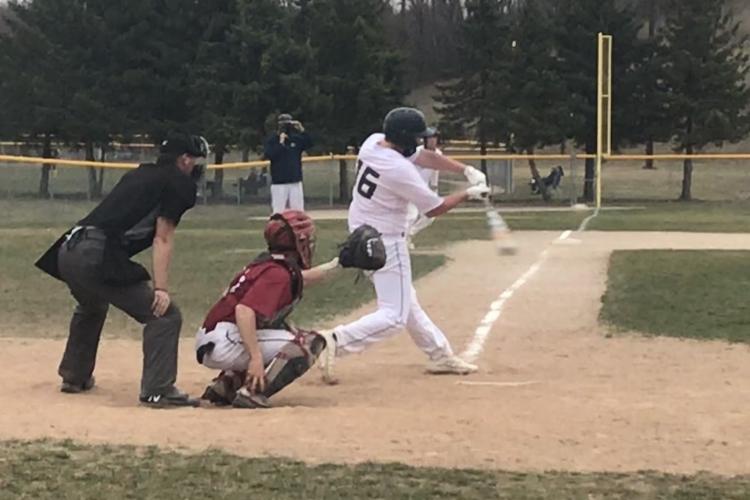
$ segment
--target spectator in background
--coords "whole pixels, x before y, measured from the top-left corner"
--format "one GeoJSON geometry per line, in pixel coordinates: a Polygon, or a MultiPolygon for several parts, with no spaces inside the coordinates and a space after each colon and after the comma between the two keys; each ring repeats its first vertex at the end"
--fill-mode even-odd
{"type": "Polygon", "coordinates": [[[312,147],[312,141],[309,135],[305,131],[303,125],[289,114],[279,114],[277,132],[268,138],[264,146],[264,157],[270,161],[272,213],[280,213],[287,209],[304,210],[304,200],[302,180],[302,164],[301,159],[302,153],[312,147]]]}

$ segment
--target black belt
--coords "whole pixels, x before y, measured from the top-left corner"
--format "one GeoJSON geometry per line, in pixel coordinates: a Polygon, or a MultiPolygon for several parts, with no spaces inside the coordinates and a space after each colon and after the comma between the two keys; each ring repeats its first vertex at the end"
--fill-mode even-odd
{"type": "Polygon", "coordinates": [[[80,241],[87,240],[91,240],[106,241],[107,237],[105,233],[100,229],[94,226],[76,226],[66,235],[65,242],[66,247],[69,251],[76,246],[80,241]]]}
{"type": "Polygon", "coordinates": [[[104,241],[107,237],[103,230],[95,226],[75,226],[66,236],[68,241],[75,239],[85,239],[100,240],[104,241]]]}

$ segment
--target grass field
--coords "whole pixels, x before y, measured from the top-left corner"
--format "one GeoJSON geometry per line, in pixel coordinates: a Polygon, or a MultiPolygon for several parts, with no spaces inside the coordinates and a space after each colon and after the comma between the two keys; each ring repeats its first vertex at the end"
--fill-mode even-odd
{"type": "Polygon", "coordinates": [[[607,291],[603,299],[601,319],[619,329],[658,335],[699,339],[720,339],[735,342],[750,342],[750,309],[747,298],[750,287],[750,251],[673,251],[667,250],[641,251],[617,251],[611,256],[607,291]]]}
{"type": "MultiPolygon", "coordinates": [[[[183,311],[185,327],[182,334],[192,335],[208,310],[236,273],[265,248],[261,221],[245,222],[245,228],[226,227],[218,221],[187,222],[177,232],[175,256],[172,263],[170,286],[173,298],[183,311]]],[[[65,328],[59,327],[66,324],[74,304],[64,285],[43,274],[33,267],[34,260],[66,229],[63,225],[51,228],[19,229],[5,230],[0,246],[2,254],[3,279],[0,285],[0,307],[4,312],[2,323],[15,324],[24,319],[46,327],[36,329],[34,335],[53,336],[66,335],[65,328]]],[[[306,291],[304,299],[291,318],[301,326],[317,326],[337,314],[354,308],[375,297],[368,279],[357,279],[356,271],[344,270],[331,279],[306,291]]],[[[337,243],[344,240],[346,233],[344,221],[320,221],[318,227],[317,263],[335,257],[337,243]]],[[[109,317],[110,326],[105,331],[116,331],[128,336],[141,336],[138,326],[119,311],[112,310],[109,317]]],[[[414,275],[419,277],[442,265],[446,258],[439,254],[417,255],[412,258],[414,275]]],[[[457,231],[444,238],[436,239],[437,233],[423,239],[419,244],[426,249],[464,237],[467,232],[457,231]]],[[[150,269],[150,252],[144,252],[138,259],[150,269]]]]}
{"type": "MultiPolygon", "coordinates": [[[[60,234],[94,205],[89,202],[2,200],[0,204],[0,213],[6,214],[0,222],[3,280],[0,284],[0,307],[6,312],[0,321],[10,324],[23,317],[46,326],[36,333],[47,336],[65,335],[59,325],[66,323],[72,302],[64,287],[33,268],[33,261],[60,234]]],[[[171,285],[175,301],[183,308],[187,333],[196,326],[233,274],[263,249],[262,223],[247,218],[267,213],[266,207],[252,206],[196,206],[186,215],[177,233],[177,248],[173,264],[171,285]]],[[[604,210],[588,227],[593,230],[642,230],[744,232],[750,230],[750,205],[706,202],[693,204],[657,203],[629,210],[604,210]]],[[[339,313],[353,308],[373,298],[372,288],[366,280],[355,281],[356,273],[344,271],[333,279],[309,291],[294,317],[298,324],[315,326],[339,313]]],[[[438,221],[432,230],[423,232],[417,239],[418,250],[428,250],[426,254],[417,253],[412,257],[415,275],[420,276],[445,263],[445,257],[433,250],[454,241],[487,238],[484,213],[478,212],[447,216],[438,221]]],[[[585,211],[511,212],[504,216],[512,228],[518,230],[561,230],[577,228],[589,212],[585,211]]],[[[345,221],[322,220],[318,222],[319,234],[316,261],[322,262],[335,256],[335,245],[345,237],[345,221]]],[[[121,313],[113,311],[109,320],[114,329],[125,335],[139,336],[139,329],[121,313]]],[[[150,255],[147,251],[139,259],[149,264],[150,255]]]]}
{"type": "Polygon", "coordinates": [[[508,499],[519,500],[544,498],[567,499],[745,499],[750,489],[750,477],[727,478],[706,474],[683,476],[646,472],[627,474],[554,472],[538,473],[518,473],[455,469],[417,468],[396,464],[327,465],[309,466],[299,462],[279,459],[248,459],[217,452],[192,455],[141,448],[104,446],[83,446],[68,442],[6,442],[0,450],[0,499],[23,498],[45,499],[74,498],[108,499],[131,498],[258,498],[269,499],[306,498],[377,499],[508,499]]]}
{"type": "MultiPolygon", "coordinates": [[[[737,499],[750,497],[750,476],[722,477],[709,474],[682,476],[650,472],[621,473],[521,472],[420,468],[398,464],[322,465],[312,466],[284,459],[247,459],[215,451],[202,454],[183,454],[151,448],[92,446],[60,441],[0,442],[0,498],[311,498],[505,498],[512,499],[555,498],[567,499],[622,498],[737,499]]],[[[748,252],[631,251],[614,253],[601,318],[617,328],[661,335],[716,338],[745,342],[750,340],[745,299],[750,282],[748,252]]],[[[57,236],[92,207],[88,202],[0,200],[0,265],[3,274],[0,283],[0,325],[33,325],[28,330],[2,329],[12,336],[63,337],[73,303],[62,284],[53,281],[31,266],[34,260],[57,236]]],[[[185,317],[184,335],[190,336],[231,276],[263,247],[260,222],[247,219],[268,212],[265,206],[199,206],[187,214],[178,231],[171,287],[185,317]]],[[[750,229],[750,204],[718,202],[686,204],[660,202],[601,212],[588,229],[613,230],[746,232],[750,229]]],[[[315,326],[374,297],[368,281],[354,282],[355,273],[344,271],[331,281],[308,291],[294,318],[299,325],[315,326]]],[[[480,212],[447,216],[419,236],[413,262],[416,276],[423,275],[447,262],[440,248],[451,242],[487,238],[484,215],[480,212]]],[[[505,218],[514,229],[564,230],[577,228],[590,211],[534,212],[509,212],[505,218]]],[[[318,263],[331,258],[345,234],[345,221],[319,220],[318,263]]],[[[122,314],[112,311],[105,331],[139,339],[140,327],[122,314]]]]}

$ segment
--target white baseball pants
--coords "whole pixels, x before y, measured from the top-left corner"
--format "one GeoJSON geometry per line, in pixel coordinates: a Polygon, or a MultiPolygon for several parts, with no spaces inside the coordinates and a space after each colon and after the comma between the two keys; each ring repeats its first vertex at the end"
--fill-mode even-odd
{"type": "MultiPolygon", "coordinates": [[[[210,342],[214,342],[214,347],[211,352],[206,354],[203,359],[203,365],[207,367],[220,370],[243,371],[248,368],[250,357],[243,344],[237,324],[227,322],[219,322],[213,331],[206,333],[202,327],[196,334],[195,349],[210,342]]],[[[286,330],[276,329],[261,329],[256,332],[265,367],[274,358],[285,345],[295,339],[295,335],[286,330]]]]}
{"type": "Polygon", "coordinates": [[[383,236],[387,256],[385,266],[372,274],[371,279],[376,289],[378,310],[346,325],[336,326],[335,331],[337,339],[337,356],[360,352],[370,345],[398,333],[405,326],[415,344],[432,359],[453,354],[449,341],[444,334],[431,320],[420,306],[412,281],[410,258],[404,236],[393,237],[383,236]]]}
{"type": "Polygon", "coordinates": [[[304,195],[302,182],[297,183],[277,184],[271,184],[271,200],[273,213],[282,213],[286,208],[297,210],[304,210],[304,195]]]}

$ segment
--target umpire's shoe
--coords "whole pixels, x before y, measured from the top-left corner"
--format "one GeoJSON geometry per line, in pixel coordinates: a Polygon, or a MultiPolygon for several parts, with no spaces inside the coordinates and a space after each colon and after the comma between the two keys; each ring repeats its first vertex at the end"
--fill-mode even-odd
{"type": "Polygon", "coordinates": [[[94,387],[95,383],[95,379],[93,374],[89,379],[82,383],[74,383],[66,381],[63,381],[60,387],[60,391],[64,393],[74,394],[89,391],[94,387]]]}
{"type": "Polygon", "coordinates": [[[200,406],[200,401],[194,398],[190,398],[187,394],[180,391],[175,387],[173,385],[170,389],[160,394],[141,395],[139,399],[141,403],[145,406],[158,409],[181,407],[196,407],[200,406]]]}

